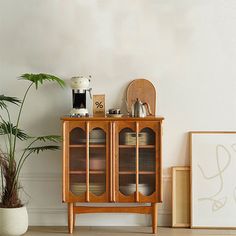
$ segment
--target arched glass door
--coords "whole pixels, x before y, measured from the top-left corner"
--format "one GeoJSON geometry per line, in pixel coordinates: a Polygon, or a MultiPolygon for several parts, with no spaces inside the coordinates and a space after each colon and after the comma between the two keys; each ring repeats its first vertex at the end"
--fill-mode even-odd
{"type": "Polygon", "coordinates": [[[89,181],[89,191],[93,194],[97,196],[99,196],[103,195],[106,191],[106,138],[106,132],[101,128],[95,127],[97,128],[92,128],[92,129],[89,134],[89,175],[90,173],[89,181]]]}
{"type": "Polygon", "coordinates": [[[107,167],[109,152],[109,122],[76,122],[71,124],[68,140],[69,144],[68,157],[69,161],[68,166],[69,177],[68,177],[70,197],[71,200],[81,202],[101,202],[108,201],[108,184],[109,179],[107,167]]]}
{"type": "Polygon", "coordinates": [[[156,180],[155,175],[156,177],[156,150],[155,145],[156,141],[155,133],[152,129],[148,128],[144,128],[140,130],[139,137],[139,191],[142,195],[146,196],[150,196],[151,195],[155,192],[156,180]]]}
{"type": "Polygon", "coordinates": [[[116,129],[116,142],[117,146],[116,155],[117,174],[116,183],[116,187],[118,190],[116,194],[117,201],[122,202],[154,202],[158,199],[157,188],[161,175],[159,170],[161,166],[158,166],[159,151],[158,148],[159,144],[157,143],[159,130],[159,124],[156,122],[143,122],[136,121],[132,122],[115,122],[116,129]]]}
{"type": "Polygon", "coordinates": [[[85,194],[86,190],[86,144],[85,146],[86,140],[86,133],[83,127],[76,127],[71,130],[69,136],[69,171],[70,191],[76,196],[81,196],[85,194]]]}
{"type": "Polygon", "coordinates": [[[124,195],[125,196],[129,196],[133,197],[134,194],[136,190],[136,175],[135,171],[136,167],[136,155],[135,142],[136,138],[135,137],[136,135],[132,127],[128,128],[129,127],[125,128],[124,128],[119,131],[119,189],[120,193],[124,195]]]}

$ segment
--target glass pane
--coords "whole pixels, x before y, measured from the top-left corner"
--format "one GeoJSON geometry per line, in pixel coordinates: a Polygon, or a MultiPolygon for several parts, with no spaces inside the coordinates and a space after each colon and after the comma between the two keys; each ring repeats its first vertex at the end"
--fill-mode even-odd
{"type": "Polygon", "coordinates": [[[139,192],[146,196],[150,196],[151,194],[155,192],[155,182],[156,184],[155,177],[156,177],[155,174],[140,174],[139,177],[139,192]]]}
{"type": "Polygon", "coordinates": [[[119,134],[119,145],[136,145],[136,134],[133,130],[129,128],[124,128],[126,129],[122,129],[119,134]]]}
{"type": "Polygon", "coordinates": [[[82,147],[70,147],[69,163],[70,167],[70,171],[85,171],[86,169],[86,149],[82,147]]]}
{"type": "MultiPolygon", "coordinates": [[[[123,129],[122,129],[119,134],[119,171],[126,171],[130,170],[131,171],[135,171],[136,155],[136,151],[135,147],[129,147],[130,144],[131,146],[132,140],[127,140],[127,134],[133,133],[133,131],[131,129],[127,128],[123,129]],[[127,147],[124,146],[127,145],[127,147]]],[[[136,140],[136,137],[135,138],[136,140]]]]}
{"type": "Polygon", "coordinates": [[[89,139],[90,144],[105,144],[106,140],[106,133],[100,128],[95,128],[90,132],[89,139]]]}
{"type": "Polygon", "coordinates": [[[106,192],[106,144],[106,133],[100,128],[96,128],[92,130],[91,131],[89,136],[90,140],[89,160],[90,176],[90,189],[89,191],[98,196],[99,196],[106,192]]]}
{"type": "Polygon", "coordinates": [[[139,151],[139,170],[140,172],[144,171],[149,172],[155,172],[156,168],[156,153],[155,148],[140,148],[139,151]]]}
{"type": "MultiPolygon", "coordinates": [[[[136,145],[136,132],[128,128],[124,128],[120,133],[119,138],[119,144],[122,145],[136,145]]],[[[154,145],[155,143],[155,134],[153,130],[149,128],[143,128],[138,135],[139,137],[139,145],[154,145]]]]}
{"type": "Polygon", "coordinates": [[[86,134],[84,130],[80,128],[76,127],[78,128],[74,128],[70,133],[70,145],[83,144],[87,143],[86,142],[86,134]]]}
{"type": "Polygon", "coordinates": [[[157,169],[155,169],[156,163],[156,158],[155,139],[155,134],[153,130],[149,128],[145,128],[141,130],[141,133],[145,133],[146,135],[146,147],[145,144],[142,148],[142,145],[139,150],[139,170],[140,172],[144,171],[148,172],[149,171],[153,172],[157,169]],[[148,146],[148,145],[152,145],[153,146],[148,146]]]}
{"type": "Polygon", "coordinates": [[[133,194],[136,190],[136,177],[135,173],[136,163],[136,149],[134,145],[136,144],[136,135],[131,129],[127,128],[120,130],[119,137],[119,189],[121,193],[127,196],[133,194]],[[133,134],[135,134],[135,137],[133,137],[133,134]]]}
{"type": "Polygon", "coordinates": [[[89,160],[90,166],[89,164],[90,170],[91,171],[105,171],[106,169],[106,148],[97,148],[99,147],[94,148],[90,147],[90,156],[89,160]]]}
{"type": "Polygon", "coordinates": [[[77,196],[85,193],[86,191],[86,175],[84,174],[70,174],[70,190],[73,194],[77,196]]]}
{"type": "Polygon", "coordinates": [[[103,174],[91,174],[90,172],[90,183],[89,188],[90,192],[91,192],[96,195],[99,196],[105,193],[106,191],[106,177],[105,173],[103,174]]]}
{"type": "Polygon", "coordinates": [[[119,151],[119,170],[120,172],[127,171],[135,171],[136,165],[136,152],[135,148],[120,148],[119,151]]]}
{"type": "Polygon", "coordinates": [[[136,178],[135,174],[120,174],[119,177],[119,190],[122,194],[127,196],[133,194],[136,190],[136,178]]]}
{"type": "Polygon", "coordinates": [[[155,184],[156,178],[155,180],[156,174],[155,176],[156,170],[156,159],[155,138],[155,133],[152,129],[148,128],[141,129],[141,133],[145,133],[146,139],[142,146],[139,149],[139,192],[146,196],[150,196],[154,191],[155,193],[155,184]]]}
{"type": "Polygon", "coordinates": [[[139,134],[139,144],[142,145],[155,145],[155,133],[152,129],[148,128],[145,128],[141,130],[139,134]]]}

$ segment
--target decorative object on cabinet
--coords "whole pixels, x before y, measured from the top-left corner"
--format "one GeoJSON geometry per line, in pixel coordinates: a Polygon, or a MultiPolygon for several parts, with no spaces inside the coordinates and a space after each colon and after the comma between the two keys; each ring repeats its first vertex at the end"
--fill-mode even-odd
{"type": "Polygon", "coordinates": [[[90,213],[132,213],[151,214],[153,223],[152,226],[153,233],[156,233],[157,227],[157,203],[162,202],[162,165],[161,156],[162,122],[164,118],[160,117],[150,117],[145,119],[128,117],[114,118],[91,117],[85,118],[78,118],[62,117],[63,125],[63,202],[68,203],[68,224],[69,232],[72,234],[75,222],[75,214],[90,213]],[[110,203],[126,203],[127,206],[120,207],[116,206],[110,207],[95,207],[94,203],[110,203]],[[126,133],[135,133],[136,144],[131,144],[123,142],[126,133]],[[95,130],[100,132],[101,142],[93,143],[90,142],[91,134],[95,130]],[[148,142],[139,143],[140,133],[146,133],[148,142]],[[130,206],[129,203],[151,203],[151,206],[130,206]],[[84,202],[93,203],[93,206],[78,206],[84,202]],[[80,142],[81,139],[86,139],[86,142],[80,142]]]}
{"type": "Polygon", "coordinates": [[[130,114],[132,113],[131,108],[133,103],[134,104],[136,102],[137,98],[144,103],[145,103],[149,104],[151,113],[155,116],[156,110],[156,91],[154,85],[149,81],[145,79],[135,79],[128,85],[126,93],[126,101],[127,109],[130,114]]]}
{"type": "Polygon", "coordinates": [[[175,167],[172,167],[172,227],[190,227],[190,167],[184,166],[179,166],[175,167]]]}
{"type": "Polygon", "coordinates": [[[236,216],[236,185],[235,181],[236,177],[235,169],[236,163],[236,132],[226,132],[228,131],[214,132],[201,131],[197,132],[190,132],[191,156],[191,228],[236,228],[236,224],[235,220],[236,216]]]}
{"type": "Polygon", "coordinates": [[[105,95],[93,95],[93,116],[95,117],[99,116],[97,117],[105,117],[105,95]]]}
{"type": "Polygon", "coordinates": [[[119,108],[111,108],[113,109],[109,109],[107,115],[106,113],[107,117],[111,117],[118,118],[123,116],[123,114],[121,113],[119,108]]]}
{"type": "Polygon", "coordinates": [[[107,117],[111,117],[118,118],[125,116],[122,114],[111,114],[107,113],[107,117]]]}
{"type": "Polygon", "coordinates": [[[119,108],[112,108],[108,110],[108,114],[121,114],[121,112],[119,108]]]}
{"type": "Polygon", "coordinates": [[[134,101],[132,105],[131,106],[131,117],[141,117],[145,118],[144,117],[152,115],[151,111],[150,106],[147,102],[142,102],[138,97],[135,102],[134,101]]]}
{"type": "Polygon", "coordinates": [[[57,135],[50,135],[35,137],[37,136],[30,136],[21,129],[20,128],[20,123],[22,118],[24,105],[28,95],[28,93],[33,85],[37,89],[47,81],[51,82],[55,82],[62,87],[65,85],[64,81],[52,75],[39,73],[41,74],[24,74],[20,76],[20,80],[24,80],[30,83],[29,84],[25,92],[22,101],[15,97],[0,95],[0,108],[2,111],[0,115],[0,134],[2,139],[6,145],[4,149],[1,146],[0,153],[0,172],[1,176],[0,193],[0,235],[22,235],[27,231],[28,225],[28,217],[27,210],[20,197],[20,190],[22,187],[19,182],[21,170],[25,162],[30,155],[34,153],[37,154],[42,151],[59,149],[59,145],[51,145],[47,144],[43,145],[42,143],[52,142],[56,143],[61,141],[61,137],[57,135]],[[22,152],[19,152],[19,143],[25,146],[22,152]],[[9,109],[9,105],[16,105],[13,109],[9,109]]]}
{"type": "Polygon", "coordinates": [[[91,92],[92,88],[90,88],[90,80],[91,76],[89,76],[89,79],[83,76],[75,76],[77,77],[72,77],[70,83],[72,90],[73,109],[70,111],[70,115],[72,116],[79,117],[89,116],[89,113],[87,108],[86,99],[86,92],[88,91],[90,95],[90,98],[92,98],[91,96],[91,92]]]}

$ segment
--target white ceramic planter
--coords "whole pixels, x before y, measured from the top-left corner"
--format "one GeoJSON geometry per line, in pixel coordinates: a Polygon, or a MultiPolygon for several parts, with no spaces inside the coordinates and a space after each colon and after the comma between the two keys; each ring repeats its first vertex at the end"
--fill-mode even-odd
{"type": "Polygon", "coordinates": [[[24,206],[20,208],[0,208],[0,235],[3,236],[18,236],[23,234],[27,231],[28,227],[28,217],[27,210],[25,206],[24,206]]]}

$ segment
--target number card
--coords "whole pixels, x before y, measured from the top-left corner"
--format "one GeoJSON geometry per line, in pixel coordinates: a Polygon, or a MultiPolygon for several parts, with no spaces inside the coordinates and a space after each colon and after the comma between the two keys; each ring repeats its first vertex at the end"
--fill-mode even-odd
{"type": "Polygon", "coordinates": [[[105,117],[105,95],[93,95],[93,116],[96,116],[105,117]]]}

